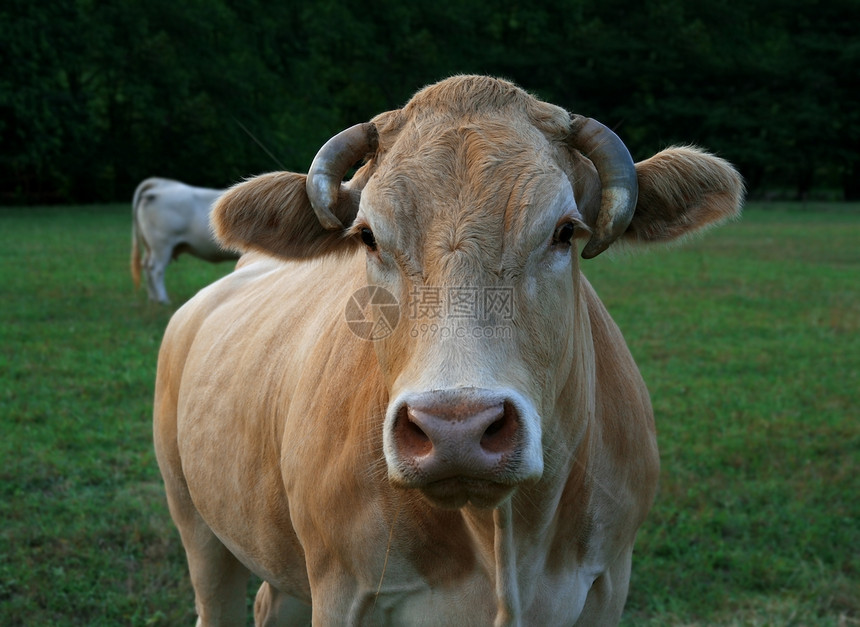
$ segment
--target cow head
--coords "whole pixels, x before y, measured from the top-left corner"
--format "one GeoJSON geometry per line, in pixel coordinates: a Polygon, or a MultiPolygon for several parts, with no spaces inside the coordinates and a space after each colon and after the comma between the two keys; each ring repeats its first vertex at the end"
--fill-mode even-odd
{"type": "Polygon", "coordinates": [[[655,241],[672,239],[735,214],[743,190],[738,176],[728,163],[693,148],[669,149],[635,166],[621,140],[602,124],[539,101],[508,82],[484,77],[460,76],[423,89],[401,110],[388,112],[336,135],[320,149],[307,176],[288,173],[266,174],[232,188],[219,202],[214,217],[217,233],[226,244],[243,250],[256,249],[291,259],[364,250],[368,285],[383,287],[401,306],[400,324],[374,345],[390,400],[382,433],[390,482],[401,487],[418,489],[436,505],[496,507],[518,486],[553,472],[553,456],[565,456],[576,447],[593,414],[594,358],[586,305],[581,294],[577,247],[583,241],[582,257],[592,258],[620,239],[655,241]],[[365,162],[348,183],[341,182],[352,164],[365,162]]]}

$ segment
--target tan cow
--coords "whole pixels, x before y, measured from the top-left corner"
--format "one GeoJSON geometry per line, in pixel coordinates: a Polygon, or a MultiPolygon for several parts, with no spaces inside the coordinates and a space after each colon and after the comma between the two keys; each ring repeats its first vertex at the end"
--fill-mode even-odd
{"type": "Polygon", "coordinates": [[[237,259],[238,255],[233,251],[224,249],[214,237],[210,225],[210,214],[214,202],[225,190],[195,187],[170,179],[151,177],[141,182],[135,190],[132,203],[132,235],[131,272],[135,286],[139,286],[142,267],[145,277],[149,300],[167,304],[169,300],[164,281],[165,270],[169,263],[185,252],[209,262],[217,262],[237,259]]]}
{"type": "Polygon", "coordinates": [[[155,405],[155,445],[170,507],[187,553],[200,625],[244,625],[246,584],[249,570],[264,579],[254,604],[257,625],[287,625],[311,614],[314,625],[606,625],[618,622],[626,598],[635,535],[655,496],[659,463],[651,406],[645,386],[618,329],[579,270],[578,246],[591,258],[620,238],[644,243],[670,240],[738,214],[743,189],[739,176],[727,162],[693,148],[671,148],[635,165],[620,139],[600,123],[539,101],[509,83],[485,77],[461,76],[424,88],[405,106],[338,134],[321,149],[308,175],[281,172],[260,176],[228,190],[213,212],[217,233],[229,245],[251,253],[234,273],[205,289],[176,313],[167,329],[159,359],[155,405]],[[344,174],[359,159],[367,160],[349,183],[341,184],[344,174]]]}

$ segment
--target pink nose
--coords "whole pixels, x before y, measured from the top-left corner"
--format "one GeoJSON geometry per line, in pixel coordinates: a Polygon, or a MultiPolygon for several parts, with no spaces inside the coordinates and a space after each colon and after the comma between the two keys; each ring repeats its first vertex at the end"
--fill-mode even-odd
{"type": "Polygon", "coordinates": [[[499,479],[511,462],[518,444],[519,419],[513,404],[496,396],[470,389],[433,391],[407,398],[399,409],[394,426],[393,438],[400,460],[427,483],[458,477],[493,481],[499,479]]]}

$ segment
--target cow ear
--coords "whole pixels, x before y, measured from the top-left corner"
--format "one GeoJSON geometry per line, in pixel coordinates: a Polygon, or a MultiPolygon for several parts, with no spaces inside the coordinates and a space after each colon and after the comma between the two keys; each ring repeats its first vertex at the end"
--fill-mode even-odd
{"type": "MultiPolygon", "coordinates": [[[[346,237],[345,230],[326,230],[319,222],[312,208],[306,192],[306,175],[287,172],[275,172],[258,176],[236,185],[225,192],[214,205],[212,216],[212,224],[216,235],[226,247],[244,252],[254,250],[286,259],[302,259],[334,252],[347,252],[361,245],[355,238],[346,237]]],[[[360,192],[342,186],[334,212],[343,224],[350,225],[354,219],[357,211],[360,192]]]]}
{"type": "Polygon", "coordinates": [[[739,216],[744,194],[744,186],[741,176],[729,162],[694,147],[674,147],[662,151],[650,158],[636,164],[639,192],[637,205],[631,222],[624,235],[624,240],[643,242],[669,242],[739,216]]]}

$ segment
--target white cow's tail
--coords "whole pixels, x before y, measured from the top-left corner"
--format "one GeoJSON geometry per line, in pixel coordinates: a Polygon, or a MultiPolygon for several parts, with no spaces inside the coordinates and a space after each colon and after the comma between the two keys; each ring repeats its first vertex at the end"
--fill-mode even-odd
{"type": "Polygon", "coordinates": [[[144,248],[148,248],[147,243],[144,241],[138,225],[138,210],[142,200],[144,193],[157,185],[160,179],[150,178],[140,183],[134,192],[132,204],[132,243],[130,264],[131,266],[131,273],[135,288],[140,288],[141,264],[141,244],[144,248]]]}

